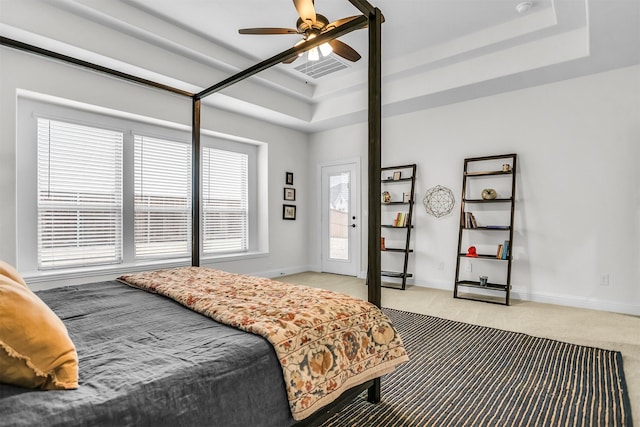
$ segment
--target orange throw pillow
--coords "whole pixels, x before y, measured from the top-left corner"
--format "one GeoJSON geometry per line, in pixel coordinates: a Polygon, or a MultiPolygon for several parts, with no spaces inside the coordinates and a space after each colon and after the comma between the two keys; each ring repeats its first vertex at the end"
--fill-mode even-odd
{"type": "Polygon", "coordinates": [[[62,389],[74,389],[78,387],[78,359],[75,347],[68,334],[66,327],[53,311],[34,293],[30,290],[24,281],[13,267],[0,260],[0,382],[28,388],[36,388],[45,390],[62,389]]]}

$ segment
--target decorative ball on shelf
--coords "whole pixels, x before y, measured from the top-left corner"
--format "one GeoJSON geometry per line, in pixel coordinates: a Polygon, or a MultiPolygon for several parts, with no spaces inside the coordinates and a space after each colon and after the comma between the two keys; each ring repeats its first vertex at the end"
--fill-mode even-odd
{"type": "Polygon", "coordinates": [[[438,185],[428,190],[427,191],[423,200],[423,203],[428,214],[430,214],[438,218],[445,216],[451,212],[455,204],[453,193],[450,189],[439,185],[438,185]]]}
{"type": "Polygon", "coordinates": [[[391,201],[391,196],[389,192],[388,191],[384,191],[381,196],[381,199],[382,203],[390,203],[391,201]]]}
{"type": "Polygon", "coordinates": [[[496,198],[497,197],[497,193],[495,189],[489,188],[483,190],[481,195],[483,200],[492,200],[496,198]]]}
{"type": "Polygon", "coordinates": [[[468,249],[466,256],[469,257],[478,257],[477,251],[475,246],[470,246],[468,249]]]}

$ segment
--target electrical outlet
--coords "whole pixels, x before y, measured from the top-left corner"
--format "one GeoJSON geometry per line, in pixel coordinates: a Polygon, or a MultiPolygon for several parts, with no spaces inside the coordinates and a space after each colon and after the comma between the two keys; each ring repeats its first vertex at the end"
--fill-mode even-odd
{"type": "Polygon", "coordinates": [[[609,286],[610,280],[609,273],[605,273],[601,275],[600,280],[600,285],[603,286],[609,286]]]}
{"type": "Polygon", "coordinates": [[[467,272],[472,272],[472,264],[470,261],[466,263],[464,267],[464,271],[467,272]]]}
{"type": "Polygon", "coordinates": [[[438,264],[438,270],[444,270],[445,266],[444,265],[444,261],[440,261],[438,264]]]}

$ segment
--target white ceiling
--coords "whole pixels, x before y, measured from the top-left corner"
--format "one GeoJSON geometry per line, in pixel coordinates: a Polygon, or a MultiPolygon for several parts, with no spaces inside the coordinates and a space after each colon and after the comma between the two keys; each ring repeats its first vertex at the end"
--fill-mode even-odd
{"type": "MultiPolygon", "coordinates": [[[[385,16],[383,27],[383,101],[385,114],[398,114],[556,81],[640,63],[640,0],[533,0],[533,6],[527,13],[519,14],[515,6],[523,0],[370,0],[385,16]]],[[[80,56],[92,54],[92,60],[192,90],[199,90],[255,63],[288,49],[302,37],[295,35],[239,35],[238,28],[263,27],[294,28],[298,16],[292,0],[0,0],[4,12],[0,14],[0,34],[33,42],[45,40],[57,49],[80,56]],[[19,8],[26,8],[24,1],[36,8],[54,8],[204,64],[211,71],[198,76],[174,70],[170,73],[109,48],[103,40],[63,29],[47,30],[20,19],[19,8]]],[[[341,37],[364,57],[340,71],[314,79],[294,69],[300,65],[314,66],[303,57],[289,65],[281,64],[253,78],[249,85],[232,88],[207,100],[212,104],[310,132],[364,120],[366,114],[367,30],[359,30],[341,37]]],[[[360,13],[346,0],[316,0],[315,9],[331,21],[360,13]]]]}
{"type": "MultiPolygon", "coordinates": [[[[237,32],[239,28],[267,27],[296,28],[297,13],[291,0],[194,1],[150,0],[125,0],[127,3],[195,32],[255,59],[262,60],[285,50],[302,38],[298,35],[242,35],[237,32]]],[[[383,29],[384,41],[384,60],[391,60],[435,46],[521,18],[515,10],[516,0],[374,0],[373,4],[381,10],[386,19],[383,29]]],[[[331,21],[361,13],[346,0],[318,0],[315,6],[317,13],[321,13],[331,21]]],[[[351,45],[364,55],[367,51],[367,36],[365,30],[343,36],[341,40],[351,45]]],[[[537,0],[529,13],[539,12],[552,7],[552,0],[537,0]]],[[[293,69],[290,65],[282,69],[293,69]]],[[[360,63],[366,67],[366,60],[360,63]]]]}

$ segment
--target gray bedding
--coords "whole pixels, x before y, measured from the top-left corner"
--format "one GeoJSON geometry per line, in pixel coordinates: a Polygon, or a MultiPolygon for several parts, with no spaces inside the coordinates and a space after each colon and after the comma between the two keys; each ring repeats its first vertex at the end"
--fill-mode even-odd
{"type": "Polygon", "coordinates": [[[37,293],[65,323],[79,355],[80,385],[76,391],[34,391],[0,384],[0,426],[286,426],[294,424],[288,405],[281,369],[273,349],[265,339],[221,324],[189,310],[169,299],[129,287],[116,281],[45,290],[37,293]]]}

